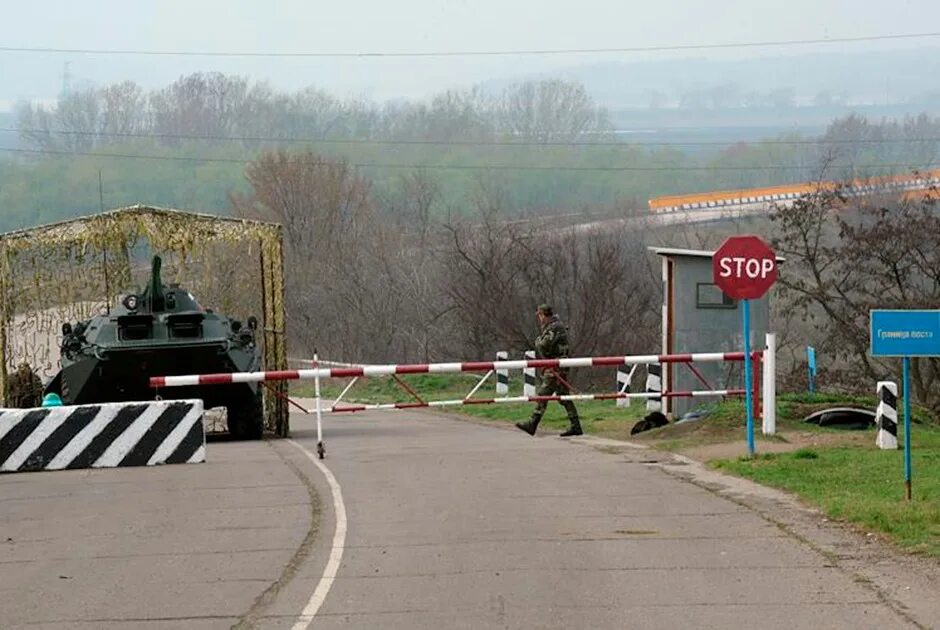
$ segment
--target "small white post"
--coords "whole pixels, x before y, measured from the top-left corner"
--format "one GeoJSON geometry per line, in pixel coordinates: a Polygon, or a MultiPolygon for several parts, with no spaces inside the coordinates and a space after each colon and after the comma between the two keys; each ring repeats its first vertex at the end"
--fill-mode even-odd
{"type": "MultiPolygon", "coordinates": [[[[524,380],[523,395],[528,397],[536,395],[536,372],[535,368],[523,368],[524,380]]],[[[527,350],[524,354],[526,360],[535,360],[535,351],[527,350]]]]}
{"type": "MultiPolygon", "coordinates": [[[[621,394],[628,393],[631,385],[632,378],[638,366],[634,364],[628,373],[624,371],[626,366],[622,365],[618,367],[616,375],[616,381],[617,393],[621,394]]],[[[618,398],[615,405],[622,408],[631,406],[632,398],[618,398]]]]}
{"type": "MultiPolygon", "coordinates": [[[[496,372],[496,395],[508,395],[509,391],[509,371],[506,369],[498,369],[496,372]]],[[[508,360],[508,352],[504,351],[498,351],[496,354],[497,361],[501,361],[508,360]]]]}
{"type": "Polygon", "coordinates": [[[776,333],[766,333],[766,345],[763,355],[763,370],[762,375],[763,379],[762,404],[762,431],[764,435],[775,435],[776,409],[776,333]]]}
{"type": "MultiPolygon", "coordinates": [[[[317,425],[317,437],[318,443],[317,448],[320,459],[323,459],[325,451],[322,438],[322,416],[321,393],[319,370],[315,377],[315,409],[317,425]]],[[[316,352],[314,354],[314,364],[319,369],[318,356],[316,352]]]]}
{"type": "MultiPolygon", "coordinates": [[[[647,364],[646,393],[662,393],[662,364],[647,364]]],[[[651,397],[647,399],[646,406],[647,411],[654,412],[662,412],[662,397],[651,397]]]]}
{"type": "Polygon", "coordinates": [[[876,384],[878,401],[876,415],[877,432],[876,437],[876,445],[882,450],[898,450],[897,429],[897,396],[898,388],[896,383],[888,381],[881,381],[876,384]]]}

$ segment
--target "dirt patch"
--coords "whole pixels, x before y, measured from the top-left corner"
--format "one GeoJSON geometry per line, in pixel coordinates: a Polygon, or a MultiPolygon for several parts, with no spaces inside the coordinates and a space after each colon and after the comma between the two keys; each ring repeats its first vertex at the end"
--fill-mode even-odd
{"type": "MultiPolygon", "coordinates": [[[[874,431],[832,431],[824,432],[814,431],[787,431],[779,433],[775,441],[759,441],[755,447],[757,453],[779,453],[796,451],[802,448],[874,445],[875,437],[874,431]]],[[[746,441],[742,439],[738,441],[682,446],[670,450],[702,462],[717,459],[731,459],[748,455],[746,441]]],[[[650,445],[656,449],[655,442],[650,445]]]]}

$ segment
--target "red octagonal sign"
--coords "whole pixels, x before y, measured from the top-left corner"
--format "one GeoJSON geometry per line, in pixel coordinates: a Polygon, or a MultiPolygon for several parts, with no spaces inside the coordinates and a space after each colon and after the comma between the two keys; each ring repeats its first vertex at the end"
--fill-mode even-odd
{"type": "Polygon", "coordinates": [[[777,262],[775,254],[763,240],[754,235],[730,236],[713,254],[713,281],[725,294],[734,299],[756,299],[762,297],[777,279],[777,262]]]}

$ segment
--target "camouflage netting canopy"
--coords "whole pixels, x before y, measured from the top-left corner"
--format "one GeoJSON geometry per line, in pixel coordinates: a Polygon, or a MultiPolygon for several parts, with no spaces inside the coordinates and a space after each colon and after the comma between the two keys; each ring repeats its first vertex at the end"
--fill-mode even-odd
{"type": "MultiPolygon", "coordinates": [[[[138,205],[0,235],[0,389],[6,406],[13,398],[11,374],[25,374],[28,368],[47,383],[59,369],[59,337],[62,323],[86,319],[107,310],[125,294],[139,291],[146,281],[152,254],[162,256],[164,282],[178,282],[196,295],[202,304],[219,312],[242,319],[254,314],[262,323],[262,353],[264,370],[287,369],[285,323],[282,228],[277,224],[138,205]]],[[[267,390],[265,394],[265,429],[285,437],[289,431],[285,399],[267,390]]],[[[270,383],[275,392],[286,395],[285,382],[270,383]]]]}

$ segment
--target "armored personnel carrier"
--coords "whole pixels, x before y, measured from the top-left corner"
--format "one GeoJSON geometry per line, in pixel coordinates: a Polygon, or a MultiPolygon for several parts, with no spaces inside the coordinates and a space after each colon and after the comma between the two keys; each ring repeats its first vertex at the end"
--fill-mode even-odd
{"type": "MultiPolygon", "coordinates": [[[[161,278],[161,258],[155,255],[152,262],[150,281],[141,294],[129,294],[109,313],[72,324],[67,322],[62,325],[61,369],[45,388],[44,394],[57,393],[66,405],[147,400],[154,398],[155,392],[149,386],[149,376],[252,371],[260,369],[260,352],[256,341],[257,319],[249,316],[246,327],[239,321],[203,308],[191,293],[175,284],[163,285],[161,278]]],[[[205,408],[226,407],[229,433],[237,439],[259,439],[263,430],[263,411],[261,391],[257,382],[173,388],[173,398],[198,398],[203,400],[205,408]]]]}

